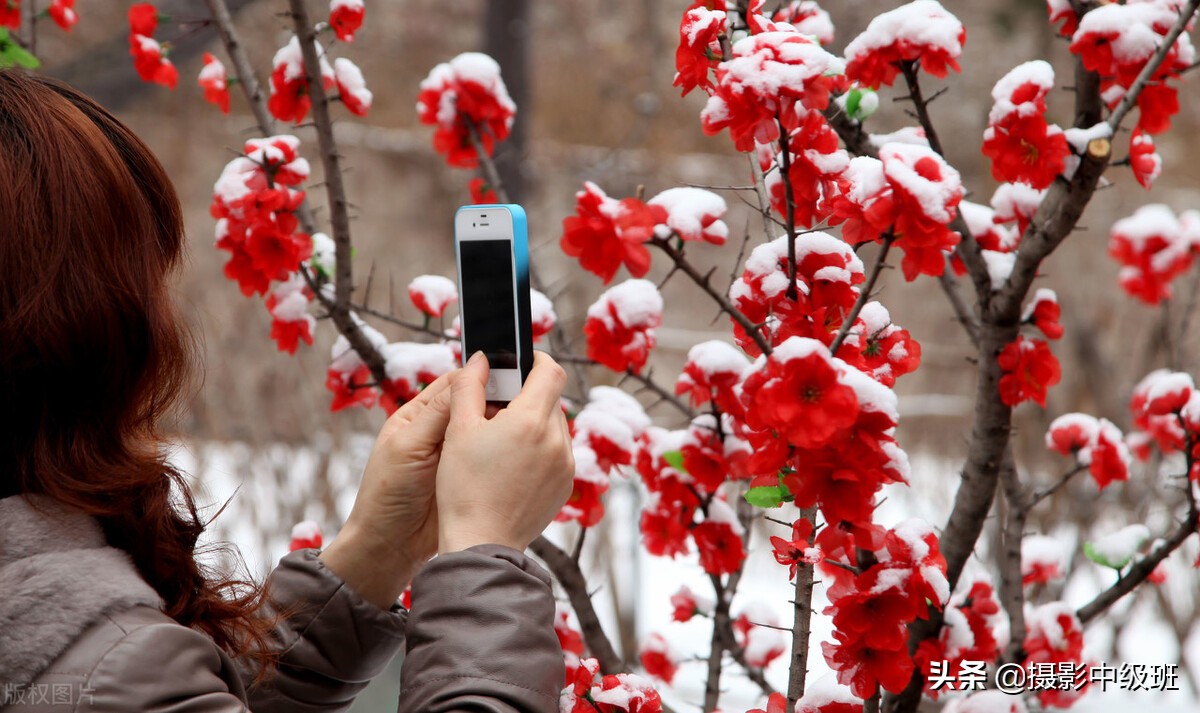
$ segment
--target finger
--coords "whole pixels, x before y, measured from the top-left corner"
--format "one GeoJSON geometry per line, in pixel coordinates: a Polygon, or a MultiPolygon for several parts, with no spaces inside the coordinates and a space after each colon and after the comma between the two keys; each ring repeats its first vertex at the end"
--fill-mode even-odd
{"type": "Polygon", "coordinates": [[[476,352],[462,369],[454,373],[450,386],[451,392],[450,417],[451,423],[472,424],[484,417],[486,401],[485,388],[489,372],[488,362],[482,352],[476,352]]]}
{"type": "Polygon", "coordinates": [[[428,385],[415,397],[404,404],[390,417],[388,421],[396,421],[402,424],[406,424],[414,420],[419,412],[432,400],[437,397],[439,393],[448,388],[450,381],[450,374],[444,374],[428,385]]]}
{"type": "Polygon", "coordinates": [[[409,442],[416,451],[434,452],[444,439],[451,412],[451,390],[443,386],[434,394],[406,427],[405,435],[413,440],[409,442]]]}
{"type": "Polygon", "coordinates": [[[520,392],[509,407],[526,408],[548,414],[555,409],[560,409],[560,399],[566,383],[566,374],[553,358],[544,352],[534,351],[533,366],[520,392]]]}

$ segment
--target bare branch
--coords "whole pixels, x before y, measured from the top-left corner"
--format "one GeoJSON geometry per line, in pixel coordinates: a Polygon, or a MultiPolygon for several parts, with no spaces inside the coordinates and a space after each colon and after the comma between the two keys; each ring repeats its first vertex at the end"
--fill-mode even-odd
{"type": "Polygon", "coordinates": [[[359,327],[350,310],[353,287],[352,260],[352,245],[348,207],[340,164],[340,158],[333,134],[332,119],[329,112],[329,100],[324,87],[316,41],[316,31],[309,17],[304,0],[289,0],[294,29],[302,51],[307,82],[324,173],[335,251],[334,300],[331,309],[331,316],[338,329],[370,370],[376,381],[382,384],[388,380],[383,358],[359,327]]]}
{"type": "Polygon", "coordinates": [[[496,195],[500,203],[510,203],[508,194],[493,160],[486,150],[481,139],[479,128],[471,118],[465,114],[460,113],[459,117],[466,125],[471,142],[488,182],[489,186],[496,195]]]}
{"type": "Polygon", "coordinates": [[[795,220],[795,205],[794,190],[790,180],[791,153],[789,146],[789,137],[788,130],[777,114],[776,121],[780,135],[779,139],[781,168],[780,178],[784,187],[785,201],[785,215],[788,282],[786,290],[786,297],[794,301],[798,299],[796,283],[796,270],[795,241],[796,237],[795,220]]]}
{"type": "Polygon", "coordinates": [[[690,420],[696,418],[696,412],[674,394],[654,380],[652,372],[644,375],[631,369],[627,369],[623,378],[633,379],[639,383],[646,389],[658,395],[662,401],[669,403],[690,420]]]}
{"type": "Polygon", "coordinates": [[[686,274],[712,298],[716,301],[720,308],[742,327],[748,336],[753,339],[763,353],[769,355],[772,350],[770,343],[758,326],[752,322],[723,295],[713,288],[708,278],[702,275],[686,258],[682,252],[670,244],[670,236],[665,238],[655,236],[649,242],[660,249],[670,257],[675,265],[686,274]]]}
{"type": "Polygon", "coordinates": [[[617,653],[603,630],[587,589],[587,582],[577,562],[565,551],[543,536],[539,537],[530,544],[529,549],[544,562],[564,589],[580,623],[582,633],[589,653],[597,659],[602,673],[611,674],[627,671],[628,667],[617,653]]]}
{"type": "Polygon", "coordinates": [[[266,137],[275,133],[275,121],[267,109],[267,103],[260,84],[239,37],[230,12],[225,0],[205,0],[209,8],[212,18],[237,74],[238,82],[257,121],[259,128],[266,137]]]}
{"type": "MultiPolygon", "coordinates": [[[[807,665],[811,634],[812,602],[814,583],[813,564],[798,563],[795,586],[794,609],[794,617],[792,635],[792,652],[787,693],[789,710],[794,709],[797,701],[803,696],[806,688],[807,665]]],[[[815,507],[801,509],[799,517],[813,520],[815,516],[815,507]]],[[[811,534],[808,542],[812,542],[811,534]]]]}

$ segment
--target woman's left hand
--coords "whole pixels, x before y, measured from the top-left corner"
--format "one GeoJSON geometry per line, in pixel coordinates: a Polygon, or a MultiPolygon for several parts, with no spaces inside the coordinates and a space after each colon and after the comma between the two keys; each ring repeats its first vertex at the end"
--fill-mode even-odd
{"type": "Polygon", "coordinates": [[[418,570],[437,550],[438,525],[435,498],[435,479],[450,411],[449,374],[436,380],[390,416],[380,431],[368,460],[355,504],[345,526],[321,556],[324,563],[366,599],[386,608],[392,605],[418,570]]]}

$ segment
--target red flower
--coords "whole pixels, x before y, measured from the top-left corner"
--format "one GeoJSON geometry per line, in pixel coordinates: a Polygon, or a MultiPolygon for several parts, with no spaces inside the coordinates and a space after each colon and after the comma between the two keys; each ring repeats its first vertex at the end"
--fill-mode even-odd
{"type": "Polygon", "coordinates": [[[680,40],[675,59],[677,72],[673,85],[681,88],[683,97],[698,86],[711,93],[713,85],[708,72],[719,63],[722,51],[717,38],[725,31],[726,13],[722,10],[714,10],[712,0],[699,0],[684,11],[679,30],[680,40]]]}
{"type": "Polygon", "coordinates": [[[363,23],[365,9],[362,0],[331,0],[329,24],[334,30],[338,40],[345,42],[353,42],[355,33],[363,23]]]}
{"type": "Polygon", "coordinates": [[[740,404],[734,393],[734,387],[740,380],[742,373],[749,364],[745,355],[736,348],[723,341],[713,340],[697,344],[689,349],[684,367],[676,383],[675,392],[678,396],[687,394],[693,406],[699,406],[714,400],[724,413],[740,413],[740,404]]]}
{"type": "Polygon", "coordinates": [[[321,529],[318,523],[309,520],[298,523],[294,526],[291,532],[291,540],[289,546],[289,551],[295,551],[301,549],[321,549],[323,542],[323,538],[321,529]]]}
{"type": "Polygon", "coordinates": [[[312,346],[315,318],[307,312],[310,296],[302,280],[297,278],[281,284],[269,294],[266,300],[266,307],[273,317],[271,337],[277,344],[278,350],[294,354],[301,340],[312,346]]]}
{"type": "Polygon", "coordinates": [[[643,545],[651,555],[673,557],[688,553],[687,538],[694,508],[686,507],[679,509],[665,506],[660,503],[658,507],[648,507],[642,512],[639,524],[643,545]]]}
{"type": "Polygon", "coordinates": [[[960,174],[935,152],[924,146],[892,143],[884,146],[879,152],[884,175],[892,189],[897,212],[893,232],[904,255],[901,265],[906,280],[913,281],[919,273],[939,277],[944,271],[946,254],[958,245],[961,236],[946,227],[954,217],[963,193],[960,174]]]}
{"type": "Polygon", "coordinates": [[[813,531],[812,522],[805,518],[800,518],[793,524],[791,541],[775,536],[770,537],[774,557],[779,564],[789,567],[789,580],[794,579],[799,562],[814,564],[821,560],[819,549],[815,550],[809,542],[813,531]]]}
{"type": "Polygon", "coordinates": [[[769,695],[766,709],[751,709],[746,713],[787,713],[788,707],[788,702],[786,697],[779,693],[773,693],[769,695]]]}
{"type": "Polygon", "coordinates": [[[1001,352],[998,358],[999,364],[1003,372],[999,384],[1002,402],[1011,407],[1030,399],[1035,401],[1044,408],[1048,388],[1058,383],[1061,377],[1061,367],[1045,341],[1018,336],[1016,340],[1007,345],[1001,352]]]}
{"type": "Polygon", "coordinates": [[[642,277],[649,271],[650,254],[643,244],[652,237],[654,226],[665,221],[666,210],[659,206],[649,207],[635,198],[628,198],[620,201],[610,198],[595,184],[586,181],[583,190],[576,193],[576,214],[564,219],[560,246],[568,256],[579,258],[581,266],[602,278],[607,285],[623,263],[634,277],[642,277]]]}
{"type": "MultiPolygon", "coordinates": [[[[789,162],[788,181],[791,185],[795,224],[807,228],[830,216],[832,209],[829,199],[837,192],[837,181],[849,165],[850,158],[840,145],[838,137],[820,112],[801,110],[800,116],[795,120],[796,126],[789,134],[789,162]]],[[[782,216],[787,216],[787,200],[786,189],[782,176],[782,157],[777,155],[773,164],[780,170],[767,172],[766,179],[773,208],[782,216]]]]}
{"type": "Polygon", "coordinates": [[[903,626],[874,626],[871,637],[856,637],[834,630],[835,642],[822,642],[822,648],[826,661],[836,672],[839,683],[850,687],[852,693],[859,698],[866,699],[874,695],[880,685],[889,692],[898,693],[906,687],[914,671],[914,663],[907,650],[907,629],[903,626]]]}
{"type": "Polygon", "coordinates": [[[642,643],[639,653],[639,660],[647,673],[669,685],[673,679],[678,667],[673,654],[667,642],[660,634],[652,633],[642,643]]]}
{"type": "MultiPolygon", "coordinates": [[[[1038,606],[1027,618],[1028,631],[1025,642],[1026,659],[1022,664],[1030,670],[1035,665],[1068,665],[1074,668],[1082,662],[1083,648],[1083,638],[1082,625],[1069,606],[1061,602],[1038,606]]],[[[1043,706],[1068,707],[1082,695],[1088,681],[1084,678],[1075,680],[1081,686],[1039,691],[1037,695],[1043,706]]]]}
{"type": "Polygon", "coordinates": [[[561,521],[575,520],[584,528],[596,525],[603,518],[605,510],[601,497],[609,488],[610,477],[597,465],[595,453],[585,447],[576,446],[574,450],[576,463],[576,471],[571,494],[555,519],[561,521]]]}
{"type": "Polygon", "coordinates": [[[1061,311],[1055,291],[1045,288],[1039,288],[1036,293],[1034,300],[1026,309],[1022,319],[1022,323],[1030,323],[1039,329],[1048,339],[1057,340],[1063,335],[1064,330],[1059,321],[1061,311]]]}
{"type": "MultiPolygon", "coordinates": [[[[306,117],[311,105],[311,100],[302,50],[298,38],[293,36],[289,43],[275,53],[273,60],[273,69],[271,77],[271,94],[268,100],[268,108],[272,115],[282,121],[300,122],[306,117]]],[[[324,58],[324,53],[318,45],[319,64],[324,88],[329,89],[334,85],[335,77],[333,70],[324,58]]]]}
{"type": "Polygon", "coordinates": [[[712,609],[712,602],[706,600],[702,601],[684,584],[676,593],[671,596],[670,601],[673,608],[673,620],[680,622],[688,621],[696,615],[708,615],[712,609]]]}
{"type": "Polygon", "coordinates": [[[219,107],[223,113],[228,114],[230,110],[230,95],[227,72],[222,62],[210,53],[206,52],[203,55],[203,67],[199,75],[198,82],[204,92],[205,100],[219,107]]]}
{"type": "Polygon", "coordinates": [[[47,12],[52,19],[65,31],[70,31],[78,20],[78,16],[74,8],[76,0],[52,0],[51,5],[47,8],[47,12]]]}
{"type": "Polygon", "coordinates": [[[773,429],[793,445],[802,448],[816,448],[825,445],[837,434],[853,425],[858,416],[859,404],[855,391],[840,379],[841,370],[822,343],[810,339],[793,337],[781,344],[761,366],[747,377],[743,390],[747,409],[747,424],[756,429],[773,429]]]}
{"type": "Polygon", "coordinates": [[[474,126],[481,146],[488,156],[492,155],[495,142],[506,139],[514,120],[516,109],[501,78],[499,65],[489,56],[469,51],[458,56],[449,62],[437,65],[421,83],[417,106],[421,123],[437,126],[433,140],[435,150],[445,155],[448,165],[472,169],[480,164],[468,125],[474,126]]]}
{"type": "Polygon", "coordinates": [[[984,134],[983,153],[992,159],[992,175],[999,181],[1027,183],[1037,189],[1047,188],[1063,170],[1070,148],[1062,129],[1045,121],[1046,108],[1045,97],[1054,86],[1054,72],[1048,62],[1037,60],[1019,65],[998,82],[993,90],[994,105],[989,116],[989,124],[984,134]]]}
{"type": "Polygon", "coordinates": [[[482,205],[495,204],[499,202],[497,195],[492,187],[482,177],[475,177],[469,183],[469,189],[473,205],[482,205]]]}
{"type": "Polygon", "coordinates": [[[457,286],[454,281],[439,275],[421,275],[411,280],[407,288],[408,294],[414,306],[430,318],[439,318],[443,316],[447,307],[458,300],[457,286]]]}
{"type": "Polygon", "coordinates": [[[1093,440],[1099,427],[1098,421],[1094,417],[1080,413],[1070,413],[1056,418],[1050,425],[1045,438],[1045,442],[1048,449],[1063,455],[1071,456],[1089,446],[1093,440]]]}
{"type": "Polygon", "coordinates": [[[373,379],[369,367],[362,365],[350,372],[342,372],[331,368],[327,373],[326,388],[333,393],[333,398],[330,411],[335,412],[354,406],[369,408],[374,405],[378,397],[378,391],[374,388],[367,386],[373,379]]]}
{"type": "Polygon", "coordinates": [[[131,54],[134,58],[135,68],[143,81],[161,84],[171,89],[176,87],[178,80],[178,73],[176,68],[166,57],[164,48],[156,41],[148,36],[133,33],[130,37],[131,54]]]}
{"type": "Polygon", "coordinates": [[[131,33],[150,37],[155,33],[159,19],[159,14],[156,7],[150,2],[132,4],[128,12],[131,33]]]}
{"type": "Polygon", "coordinates": [[[1069,38],[1075,34],[1079,23],[1079,16],[1069,0],[1047,0],[1047,7],[1051,26],[1063,20],[1063,24],[1058,33],[1062,36],[1069,38]]]}
{"type": "Polygon", "coordinates": [[[645,280],[628,280],[604,292],[599,300],[588,308],[584,331],[587,338],[589,358],[616,371],[623,372],[627,370],[640,371],[656,343],[655,331],[662,319],[662,299],[653,283],[645,280]]]}
{"type": "Polygon", "coordinates": [[[1200,242],[1192,238],[1197,229],[1195,215],[1188,212],[1177,218],[1170,208],[1163,205],[1155,204],[1140,207],[1133,215],[1115,222],[1111,228],[1108,254],[1123,266],[1118,275],[1121,285],[1126,292],[1150,305],[1156,305],[1172,295],[1171,282],[1191,267],[1194,254],[1200,250],[1200,242]]]}
{"type": "Polygon", "coordinates": [[[882,84],[890,86],[898,73],[900,62],[919,62],[921,69],[936,77],[944,78],[950,69],[959,71],[957,59],[961,54],[966,32],[960,21],[934,0],[916,0],[891,11],[880,14],[871,21],[866,30],[847,45],[845,52],[847,78],[875,90],[882,84]]]}
{"type": "MultiPolygon", "coordinates": [[[[714,575],[731,574],[739,568],[746,555],[742,538],[735,529],[736,519],[732,522],[709,519],[696,526],[691,532],[700,556],[700,564],[707,573],[714,575]]],[[[714,508],[710,504],[710,511],[714,508]]]]}
{"type": "Polygon", "coordinates": [[[593,687],[590,693],[591,697],[600,713],[617,713],[618,711],[630,713],[662,713],[661,697],[649,682],[634,674],[621,674],[604,675],[599,687],[593,687]]]}
{"type": "Polygon", "coordinates": [[[1162,157],[1157,153],[1153,138],[1140,129],[1135,129],[1132,133],[1130,143],[1130,164],[1136,180],[1144,188],[1149,190],[1162,171],[1162,157]]]}
{"type": "Polygon", "coordinates": [[[769,32],[744,38],[734,45],[732,58],[719,64],[716,71],[716,84],[701,117],[704,132],[713,136],[727,127],[738,151],[754,151],[755,143],[768,144],[779,139],[779,120],[801,114],[800,106],[822,112],[828,105],[830,92],[840,80],[841,61],[804,35],[792,32],[769,32]]]}
{"type": "Polygon", "coordinates": [[[373,102],[373,94],[366,86],[361,70],[350,60],[346,58],[337,58],[334,62],[334,73],[340,99],[345,107],[352,113],[358,116],[366,116],[373,102]]]}
{"type": "Polygon", "coordinates": [[[0,26],[8,27],[15,30],[19,30],[22,22],[20,4],[20,0],[0,0],[0,26]]]}

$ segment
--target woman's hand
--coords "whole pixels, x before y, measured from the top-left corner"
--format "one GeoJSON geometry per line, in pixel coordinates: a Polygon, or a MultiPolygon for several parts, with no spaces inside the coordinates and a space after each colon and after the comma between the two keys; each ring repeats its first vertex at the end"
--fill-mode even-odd
{"type": "Polygon", "coordinates": [[[553,519],[572,491],[574,464],[568,428],[559,402],[565,383],[565,372],[547,354],[535,351],[534,366],[516,399],[489,419],[485,393],[489,365],[481,353],[474,356],[451,383],[450,416],[437,474],[438,552],[458,551],[479,544],[499,544],[523,551],[553,519]]]}
{"type": "Polygon", "coordinates": [[[450,382],[456,375],[445,375],[434,381],[415,398],[402,406],[386,421],[378,436],[368,460],[354,507],[343,529],[320,556],[325,564],[363,597],[386,609],[392,605],[421,566],[438,550],[438,512],[435,503],[435,483],[442,443],[450,416],[450,382]]]}

